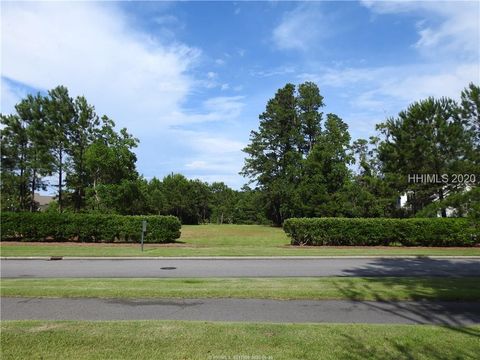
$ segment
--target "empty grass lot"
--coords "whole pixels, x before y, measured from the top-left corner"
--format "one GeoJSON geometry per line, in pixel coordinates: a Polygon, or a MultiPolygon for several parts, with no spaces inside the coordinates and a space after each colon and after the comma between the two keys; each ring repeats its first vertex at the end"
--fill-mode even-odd
{"type": "Polygon", "coordinates": [[[480,300],[480,278],[356,278],[331,277],[327,278],[228,278],[206,279],[1,279],[1,296],[17,297],[118,298],[248,298],[288,300],[293,299],[308,299],[317,300],[332,299],[389,301],[394,300],[480,300]]]}
{"type": "Polygon", "coordinates": [[[303,324],[273,324],[169,321],[63,322],[39,321],[1,321],[1,343],[2,359],[131,359],[204,359],[215,360],[234,359],[303,360],[358,359],[477,359],[480,352],[480,326],[455,328],[423,325],[303,324]]]}
{"type": "Polygon", "coordinates": [[[1,242],[1,256],[8,257],[31,256],[334,256],[369,255],[405,255],[424,256],[433,255],[480,256],[480,248],[445,248],[411,247],[301,247],[289,245],[289,239],[281,228],[256,225],[200,225],[194,226],[184,225],[181,230],[182,234],[181,238],[175,244],[146,244],[143,254],[138,244],[42,243],[1,242]]]}

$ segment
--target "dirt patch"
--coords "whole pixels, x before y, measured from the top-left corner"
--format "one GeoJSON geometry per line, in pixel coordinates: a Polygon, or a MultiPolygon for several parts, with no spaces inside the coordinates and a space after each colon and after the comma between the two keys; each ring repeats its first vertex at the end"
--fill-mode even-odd
{"type": "Polygon", "coordinates": [[[28,330],[28,331],[33,333],[47,331],[64,327],[66,325],[62,324],[46,323],[48,324],[43,324],[37,327],[32,328],[28,330]]]}

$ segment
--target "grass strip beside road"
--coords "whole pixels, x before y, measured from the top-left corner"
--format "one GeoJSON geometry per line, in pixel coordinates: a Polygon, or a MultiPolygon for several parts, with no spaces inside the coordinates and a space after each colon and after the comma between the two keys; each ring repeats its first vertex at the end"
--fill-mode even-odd
{"type": "Polygon", "coordinates": [[[0,255],[6,257],[51,256],[100,256],[104,257],[129,256],[271,256],[350,256],[354,255],[365,256],[391,256],[400,255],[423,256],[445,255],[460,256],[480,256],[480,247],[472,248],[405,247],[346,247],[312,247],[290,246],[290,240],[281,228],[257,225],[183,225],[181,231],[181,237],[177,243],[171,244],[145,244],[145,251],[141,252],[139,244],[109,244],[55,243],[22,243],[0,242],[0,255]]]}
{"type": "Polygon", "coordinates": [[[140,249],[140,245],[114,244],[90,244],[86,246],[82,244],[38,244],[32,245],[28,243],[24,244],[2,242],[0,246],[0,255],[4,257],[60,256],[65,257],[190,257],[233,256],[237,257],[250,256],[480,256],[480,248],[438,248],[416,247],[307,247],[297,247],[285,245],[279,246],[218,246],[200,245],[162,246],[146,244],[144,253],[140,249]]]}
{"type": "Polygon", "coordinates": [[[304,324],[213,323],[209,322],[165,321],[132,321],[102,322],[70,321],[66,322],[40,321],[1,321],[1,339],[2,359],[101,359],[204,359],[215,360],[232,359],[303,360],[337,359],[476,359],[480,351],[480,326],[454,328],[422,325],[304,324]]]}
{"type": "Polygon", "coordinates": [[[425,299],[432,300],[480,300],[480,278],[388,278],[368,278],[327,277],[323,278],[213,278],[203,279],[199,278],[179,279],[175,278],[153,279],[81,279],[74,278],[64,279],[1,279],[1,296],[16,297],[117,298],[248,298],[285,300],[294,299],[305,299],[319,300],[334,299],[392,301],[425,299]]]}

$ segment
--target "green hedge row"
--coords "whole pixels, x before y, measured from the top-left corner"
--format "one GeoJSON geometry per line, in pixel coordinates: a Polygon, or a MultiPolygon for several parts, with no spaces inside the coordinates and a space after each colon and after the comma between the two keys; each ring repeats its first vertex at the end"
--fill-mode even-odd
{"type": "Polygon", "coordinates": [[[181,224],[177,217],[171,216],[131,216],[77,213],[32,213],[22,212],[18,213],[2,212],[1,217],[1,241],[11,240],[32,241],[67,241],[90,242],[137,242],[141,238],[142,220],[147,220],[147,230],[144,242],[150,243],[171,242],[180,237],[181,224]]]}
{"type": "Polygon", "coordinates": [[[373,246],[399,244],[406,246],[472,246],[480,242],[480,235],[465,218],[426,218],[398,219],[376,218],[292,218],[285,221],[283,226],[284,230],[291,238],[291,245],[335,245],[358,246],[373,246]]]}

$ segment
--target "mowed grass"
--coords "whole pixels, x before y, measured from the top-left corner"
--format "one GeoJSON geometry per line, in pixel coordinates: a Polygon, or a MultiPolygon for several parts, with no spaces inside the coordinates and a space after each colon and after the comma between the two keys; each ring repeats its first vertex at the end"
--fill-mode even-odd
{"type": "Polygon", "coordinates": [[[16,243],[2,242],[0,250],[1,256],[8,257],[31,256],[191,256],[337,256],[372,255],[405,255],[422,256],[435,255],[480,256],[480,248],[438,248],[416,247],[308,247],[290,246],[290,241],[282,229],[273,227],[256,225],[186,225],[182,226],[182,235],[176,244],[145,244],[145,251],[141,253],[139,244],[85,244],[63,243],[16,243]]]}
{"type": "Polygon", "coordinates": [[[42,321],[3,321],[1,325],[1,354],[3,360],[16,359],[163,359],[175,360],[198,359],[206,360],[235,359],[301,360],[356,359],[477,359],[480,352],[480,326],[454,328],[422,325],[300,324],[221,323],[173,321],[62,322],[42,321]]]}
{"type": "Polygon", "coordinates": [[[171,278],[163,279],[2,279],[1,284],[1,297],[56,297],[77,298],[81,297],[96,298],[249,298],[286,300],[291,299],[314,299],[318,300],[329,299],[370,300],[390,301],[395,300],[480,300],[480,278],[362,278],[329,277],[325,278],[251,278],[175,279],[171,278]]]}

